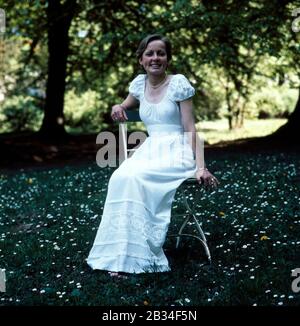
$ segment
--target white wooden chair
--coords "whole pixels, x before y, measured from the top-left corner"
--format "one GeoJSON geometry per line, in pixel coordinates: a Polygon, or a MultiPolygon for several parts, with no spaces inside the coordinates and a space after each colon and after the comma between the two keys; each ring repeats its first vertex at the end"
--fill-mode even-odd
{"type": "MultiPolygon", "coordinates": [[[[208,262],[211,263],[211,256],[210,252],[205,235],[201,227],[201,224],[198,219],[195,213],[194,208],[189,203],[187,192],[189,186],[197,185],[197,187],[201,187],[198,182],[196,178],[188,178],[183,182],[179,188],[181,193],[180,197],[183,205],[185,208],[185,213],[175,215],[182,217],[183,217],[183,221],[179,229],[178,233],[174,234],[170,234],[169,236],[176,237],[176,248],[178,248],[180,243],[181,237],[189,237],[197,239],[200,242],[204,249],[207,257],[208,262]],[[184,232],[189,224],[193,226],[193,232],[184,232]]],[[[123,156],[127,160],[129,153],[136,149],[129,149],[127,139],[127,122],[136,122],[141,121],[138,110],[127,110],[126,112],[128,119],[126,122],[120,122],[121,135],[122,147],[124,151],[123,156]]]]}

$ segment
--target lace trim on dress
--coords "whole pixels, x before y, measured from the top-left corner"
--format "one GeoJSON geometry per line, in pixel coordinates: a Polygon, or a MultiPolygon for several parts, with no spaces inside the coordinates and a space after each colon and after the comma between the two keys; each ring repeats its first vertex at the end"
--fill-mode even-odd
{"type": "MultiPolygon", "coordinates": [[[[195,91],[194,87],[190,84],[189,80],[182,74],[177,74],[172,77],[168,86],[166,97],[167,96],[172,100],[178,102],[182,101],[191,97],[195,95],[195,91]]],[[[144,91],[146,75],[144,74],[140,74],[133,79],[129,86],[129,93],[139,100],[144,91]]]]}
{"type": "Polygon", "coordinates": [[[145,79],[146,75],[144,74],[139,74],[138,76],[133,79],[129,86],[129,93],[135,97],[136,99],[140,100],[140,95],[142,94],[144,86],[145,79]]]}
{"type": "Polygon", "coordinates": [[[195,92],[195,89],[191,85],[187,78],[184,75],[180,74],[176,74],[171,80],[169,85],[168,94],[170,99],[174,101],[179,102],[194,96],[195,92]]]}
{"type": "Polygon", "coordinates": [[[120,271],[132,273],[138,273],[160,271],[169,271],[168,262],[162,248],[166,235],[169,223],[169,216],[155,216],[140,203],[126,202],[120,203],[106,203],[99,229],[87,262],[94,269],[101,269],[113,271],[120,271]]]}
{"type": "Polygon", "coordinates": [[[121,204],[119,210],[111,210],[107,209],[105,213],[105,218],[103,217],[99,228],[104,231],[100,241],[97,241],[97,244],[106,244],[120,241],[123,239],[128,239],[128,234],[132,234],[127,243],[135,244],[144,248],[149,246],[152,253],[156,254],[160,251],[164,243],[169,223],[169,216],[164,217],[160,216],[160,220],[164,220],[164,223],[158,224],[157,222],[157,218],[153,217],[149,212],[141,214],[133,210],[129,210],[125,211],[121,204]],[[115,234],[115,240],[111,240],[111,234],[115,234]]]}

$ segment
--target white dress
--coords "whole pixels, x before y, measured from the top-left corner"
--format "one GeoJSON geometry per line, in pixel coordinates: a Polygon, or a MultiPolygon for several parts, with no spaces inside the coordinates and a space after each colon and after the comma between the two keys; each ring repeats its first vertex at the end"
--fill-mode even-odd
{"type": "Polygon", "coordinates": [[[132,273],[155,272],[162,272],[170,270],[168,262],[162,247],[164,243],[170,220],[172,202],[177,188],[186,179],[195,175],[196,167],[193,152],[184,133],[181,121],[179,102],[193,96],[195,91],[185,76],[178,74],[172,76],[164,97],[158,104],[149,103],[145,98],[144,94],[146,75],[140,74],[132,81],[129,87],[129,92],[140,101],[140,117],[145,124],[149,135],[140,147],[114,171],[109,181],[108,190],[101,221],[93,246],[87,259],[87,263],[94,269],[132,273]]]}

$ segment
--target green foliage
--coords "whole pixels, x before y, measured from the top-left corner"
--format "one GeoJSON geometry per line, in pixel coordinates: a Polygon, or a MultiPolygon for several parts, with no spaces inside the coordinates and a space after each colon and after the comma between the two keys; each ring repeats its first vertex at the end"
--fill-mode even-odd
{"type": "MultiPolygon", "coordinates": [[[[109,114],[112,105],[122,100],[126,95],[129,81],[139,72],[139,67],[135,54],[138,43],[148,33],[159,32],[168,36],[172,41],[174,53],[169,72],[185,74],[197,88],[195,99],[195,111],[197,120],[237,116],[258,116],[259,105],[271,116],[277,116],[288,110],[293,110],[293,100],[284,94],[284,99],[277,98],[273,106],[269,94],[258,95],[261,87],[268,88],[268,81],[288,73],[294,78],[293,87],[299,87],[299,55],[298,46],[300,33],[291,33],[291,11],[297,7],[297,1],[235,1],[196,1],[172,0],[164,2],[135,0],[131,1],[103,2],[99,3],[91,0],[77,1],[60,1],[61,4],[69,5],[61,8],[67,14],[73,9],[75,13],[69,32],[70,47],[67,63],[67,72],[66,103],[70,102],[68,92],[74,89],[79,99],[72,99],[88,109],[85,114],[75,102],[74,108],[66,107],[67,126],[70,130],[93,131],[99,127],[107,127],[111,122],[109,114]],[[95,91],[100,94],[94,110],[81,102],[85,92],[95,91]],[[251,103],[255,99],[260,103],[251,103]]],[[[8,97],[27,94],[29,88],[34,88],[45,94],[48,56],[47,41],[47,26],[54,22],[52,17],[48,22],[46,13],[47,1],[37,1],[33,3],[22,1],[7,1],[2,7],[6,10],[8,23],[6,35],[7,39],[18,46],[13,55],[17,69],[5,69],[5,74],[11,81],[10,86],[6,85],[4,94],[8,97]]]]}
{"type": "Polygon", "coordinates": [[[6,99],[0,109],[1,132],[16,132],[30,130],[38,130],[42,121],[42,111],[37,105],[36,101],[32,98],[28,96],[23,96],[14,96],[8,99],[6,99]]]}
{"type": "Polygon", "coordinates": [[[195,117],[197,121],[208,120],[215,120],[221,117],[220,110],[222,108],[223,104],[223,94],[216,89],[210,88],[204,88],[206,89],[202,89],[200,94],[198,94],[194,101],[194,107],[195,117]]]}
{"type": "Polygon", "coordinates": [[[250,114],[252,117],[263,118],[287,118],[292,111],[296,103],[298,95],[298,91],[289,88],[285,85],[279,87],[270,86],[263,88],[260,92],[258,91],[251,97],[248,105],[250,114]]]}
{"type": "Polygon", "coordinates": [[[100,130],[103,126],[103,120],[101,117],[101,112],[99,108],[99,93],[89,90],[85,92],[80,94],[76,94],[74,90],[71,90],[66,93],[65,98],[65,122],[67,127],[71,128],[74,132],[76,129],[82,132],[96,132],[100,130]]]}

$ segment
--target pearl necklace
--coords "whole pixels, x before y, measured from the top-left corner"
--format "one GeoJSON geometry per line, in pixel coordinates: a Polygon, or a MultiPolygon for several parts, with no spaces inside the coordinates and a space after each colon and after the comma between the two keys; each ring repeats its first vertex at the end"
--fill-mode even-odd
{"type": "Polygon", "coordinates": [[[152,89],[156,89],[163,85],[165,82],[167,78],[167,75],[165,75],[164,79],[159,83],[156,85],[152,85],[148,79],[148,82],[152,89]]]}

